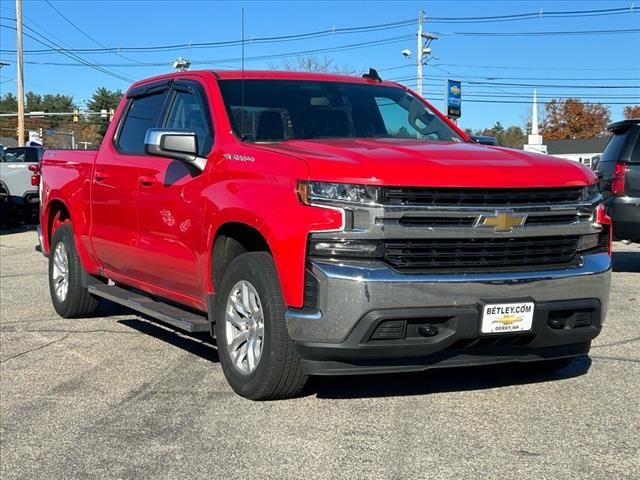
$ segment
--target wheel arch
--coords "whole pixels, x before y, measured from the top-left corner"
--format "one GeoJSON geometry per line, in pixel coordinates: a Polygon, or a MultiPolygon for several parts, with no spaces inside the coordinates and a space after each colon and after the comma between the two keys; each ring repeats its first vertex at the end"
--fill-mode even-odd
{"type": "Polygon", "coordinates": [[[220,225],[216,230],[213,238],[208,268],[209,289],[214,292],[219,289],[220,283],[226,271],[233,260],[242,253],[263,251],[274,255],[267,239],[267,235],[256,226],[240,221],[229,221],[220,225]]]}
{"type": "Polygon", "coordinates": [[[10,196],[10,192],[8,187],[6,183],[4,181],[0,180],[0,193],[2,193],[8,197],[10,196]]]}
{"type": "Polygon", "coordinates": [[[44,251],[48,253],[50,251],[51,243],[55,229],[62,223],[67,220],[71,221],[70,211],[64,202],[58,199],[49,200],[45,214],[43,217],[46,221],[46,225],[43,231],[43,245],[44,251]]]}

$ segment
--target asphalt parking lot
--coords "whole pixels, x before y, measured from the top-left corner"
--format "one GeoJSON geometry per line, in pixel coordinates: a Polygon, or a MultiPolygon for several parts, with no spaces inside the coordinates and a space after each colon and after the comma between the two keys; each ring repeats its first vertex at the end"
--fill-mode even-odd
{"type": "Polygon", "coordinates": [[[98,318],[65,321],[56,315],[49,300],[45,258],[34,251],[35,231],[0,234],[0,478],[5,479],[161,478],[255,478],[492,479],[640,479],[640,247],[617,244],[609,314],[602,335],[596,339],[590,357],[577,359],[567,368],[551,376],[526,376],[512,368],[478,368],[403,375],[315,380],[306,396],[294,400],[258,403],[239,398],[226,384],[214,348],[202,338],[187,336],[109,304],[98,318]]]}

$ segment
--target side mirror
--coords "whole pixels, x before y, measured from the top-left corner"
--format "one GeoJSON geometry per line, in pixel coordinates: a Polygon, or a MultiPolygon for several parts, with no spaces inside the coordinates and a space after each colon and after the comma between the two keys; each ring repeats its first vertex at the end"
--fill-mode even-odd
{"type": "Polygon", "coordinates": [[[471,138],[473,141],[479,144],[486,145],[495,146],[499,146],[499,144],[496,138],[496,137],[491,136],[477,135],[472,135],[471,138]]]}
{"type": "Polygon", "coordinates": [[[202,171],[206,163],[206,159],[198,156],[198,142],[196,133],[191,131],[163,129],[148,129],[145,138],[145,151],[147,154],[175,159],[191,164],[202,171]]]}

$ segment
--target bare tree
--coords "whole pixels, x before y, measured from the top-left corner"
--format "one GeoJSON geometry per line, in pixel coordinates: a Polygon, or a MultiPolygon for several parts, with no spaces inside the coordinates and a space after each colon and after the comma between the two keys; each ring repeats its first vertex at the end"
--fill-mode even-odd
{"type": "Polygon", "coordinates": [[[345,64],[337,64],[333,59],[326,57],[320,57],[312,55],[297,57],[294,59],[286,59],[278,64],[270,64],[271,69],[280,69],[292,71],[316,72],[323,73],[336,73],[348,75],[354,75],[358,72],[352,67],[345,64]]]}

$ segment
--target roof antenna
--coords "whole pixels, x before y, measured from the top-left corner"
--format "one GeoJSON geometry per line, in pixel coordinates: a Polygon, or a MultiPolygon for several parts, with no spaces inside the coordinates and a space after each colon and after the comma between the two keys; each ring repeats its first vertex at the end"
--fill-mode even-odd
{"type": "Polygon", "coordinates": [[[242,138],[244,139],[245,116],[244,79],[244,72],[245,50],[244,18],[244,7],[241,10],[241,120],[240,133],[242,138]]]}
{"type": "Polygon", "coordinates": [[[375,69],[371,68],[370,68],[368,73],[363,74],[362,77],[366,79],[381,82],[382,80],[378,73],[375,69]]]}

